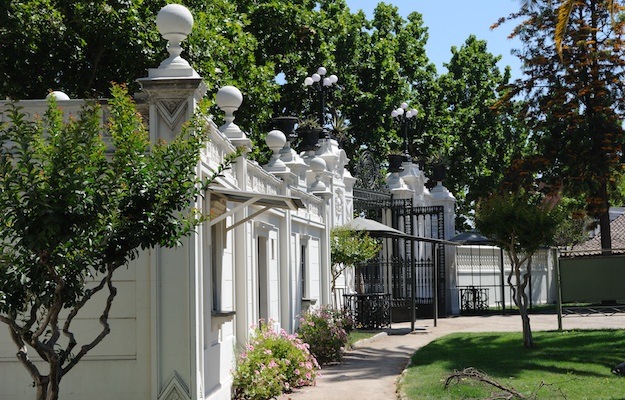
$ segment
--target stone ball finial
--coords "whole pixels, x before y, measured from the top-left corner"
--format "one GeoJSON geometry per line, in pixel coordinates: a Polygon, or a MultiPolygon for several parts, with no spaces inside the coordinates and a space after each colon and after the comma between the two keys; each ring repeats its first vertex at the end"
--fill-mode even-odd
{"type": "Polygon", "coordinates": [[[58,101],[70,100],[70,98],[68,95],[61,91],[51,91],[46,97],[46,99],[49,99],[53,97],[58,101]]]}
{"type": "Polygon", "coordinates": [[[271,159],[268,164],[263,167],[268,171],[274,173],[284,173],[289,171],[285,164],[280,158],[280,152],[286,143],[286,137],[282,131],[278,130],[271,130],[267,135],[265,140],[268,147],[272,150],[273,154],[271,159]]]}
{"type": "Polygon", "coordinates": [[[169,4],[162,8],[157,15],[156,22],[157,27],[162,37],[167,40],[167,50],[169,53],[169,57],[161,63],[157,71],[150,71],[150,77],[197,77],[197,73],[193,69],[181,56],[183,50],[181,44],[191,32],[194,24],[193,17],[190,11],[184,6],[177,4],[169,4]]]}
{"type": "Polygon", "coordinates": [[[160,33],[165,39],[169,40],[168,36],[173,34],[175,35],[188,36],[192,30],[194,22],[191,12],[185,7],[179,4],[169,4],[162,8],[157,15],[156,22],[157,27],[160,33]]]}
{"type": "Polygon", "coordinates": [[[281,149],[283,148],[286,143],[286,137],[282,131],[278,130],[272,130],[267,134],[266,139],[266,143],[269,148],[277,153],[281,149]]]}
{"type": "Polygon", "coordinates": [[[322,176],[326,168],[326,163],[321,157],[315,157],[310,161],[309,166],[314,175],[314,182],[308,187],[308,191],[314,194],[323,194],[322,197],[326,195],[326,185],[322,181],[322,176]]]}
{"type": "Polygon", "coordinates": [[[239,89],[233,86],[225,86],[220,88],[216,96],[216,101],[219,108],[226,112],[226,110],[232,110],[232,112],[236,111],[241,105],[243,100],[243,96],[239,89]]]}
{"type": "Polygon", "coordinates": [[[219,129],[230,139],[241,139],[245,138],[245,134],[241,130],[234,122],[234,112],[236,112],[242,103],[243,100],[243,96],[239,89],[233,86],[224,86],[217,91],[216,98],[216,102],[218,106],[225,114],[224,118],[225,122],[219,129]]]}
{"type": "Polygon", "coordinates": [[[309,165],[311,170],[315,173],[318,174],[323,173],[323,172],[326,168],[326,161],[319,157],[316,157],[311,160],[309,165]]]}

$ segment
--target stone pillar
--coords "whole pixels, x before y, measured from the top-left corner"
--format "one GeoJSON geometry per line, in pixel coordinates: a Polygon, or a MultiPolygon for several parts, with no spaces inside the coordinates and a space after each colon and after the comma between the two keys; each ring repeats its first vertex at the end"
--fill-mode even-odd
{"type": "MultiPolygon", "coordinates": [[[[155,248],[151,253],[152,330],[150,339],[152,344],[152,391],[151,398],[161,400],[203,398],[201,378],[196,373],[202,364],[203,312],[201,307],[203,300],[201,272],[195,268],[202,265],[197,259],[200,243],[198,235],[183,239],[183,246],[176,249],[155,248]]],[[[193,115],[198,101],[204,96],[206,89],[202,79],[180,55],[182,49],[180,44],[193,29],[193,16],[184,6],[171,4],[162,8],[157,17],[156,23],[160,33],[167,40],[170,57],[157,68],[148,70],[148,76],[137,80],[147,97],[150,139],[155,142],[159,140],[169,141],[179,134],[183,125],[193,115]]]]}
{"type": "Polygon", "coordinates": [[[430,194],[429,191],[425,185],[428,180],[418,165],[411,161],[405,161],[402,165],[403,170],[399,173],[399,177],[403,180],[410,189],[414,191],[413,206],[429,206],[431,202],[430,194]]]}
{"type": "MultiPolygon", "coordinates": [[[[439,205],[444,207],[444,219],[445,223],[444,232],[444,239],[448,240],[455,235],[455,206],[456,200],[452,193],[444,186],[441,181],[438,181],[436,186],[431,190],[432,205],[437,206],[439,205]]],[[[455,260],[456,252],[454,246],[446,246],[445,251],[445,264],[447,281],[446,282],[446,295],[447,313],[454,314],[459,314],[459,297],[457,291],[457,272],[454,266],[456,265],[455,260]]]]}

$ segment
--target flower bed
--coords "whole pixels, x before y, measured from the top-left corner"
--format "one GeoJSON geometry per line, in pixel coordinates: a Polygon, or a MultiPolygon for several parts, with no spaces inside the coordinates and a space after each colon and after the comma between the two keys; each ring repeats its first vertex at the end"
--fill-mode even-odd
{"type": "Polygon", "coordinates": [[[238,357],[233,379],[234,399],[249,399],[260,400],[275,397],[294,388],[314,384],[319,365],[309,351],[309,346],[300,339],[297,334],[288,334],[283,330],[277,332],[271,328],[271,323],[261,327],[253,327],[253,331],[244,351],[238,357]]]}

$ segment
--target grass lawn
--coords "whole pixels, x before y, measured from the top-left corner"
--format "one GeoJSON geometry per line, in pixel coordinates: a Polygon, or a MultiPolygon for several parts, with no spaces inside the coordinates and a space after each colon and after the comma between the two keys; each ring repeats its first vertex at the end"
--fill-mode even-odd
{"type": "Polygon", "coordinates": [[[378,333],[380,332],[378,331],[370,331],[354,330],[349,333],[348,338],[348,347],[351,347],[356,341],[367,339],[372,337],[378,333]]]}
{"type": "Polygon", "coordinates": [[[448,399],[487,398],[501,391],[495,387],[471,380],[465,380],[458,384],[453,384],[447,389],[443,388],[446,378],[456,370],[472,367],[485,373],[491,378],[506,387],[512,388],[525,396],[530,397],[543,384],[536,394],[536,399],[625,399],[625,378],[611,374],[611,368],[625,360],[625,330],[576,330],[572,331],[532,332],[538,348],[532,349],[522,348],[522,333],[461,333],[448,335],[432,342],[419,350],[412,357],[411,364],[399,385],[404,399],[448,399]]]}

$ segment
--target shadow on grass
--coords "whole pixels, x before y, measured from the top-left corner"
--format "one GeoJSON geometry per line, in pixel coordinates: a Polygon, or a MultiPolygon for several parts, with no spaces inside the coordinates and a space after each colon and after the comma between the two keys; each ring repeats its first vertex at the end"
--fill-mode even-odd
{"type": "Polygon", "coordinates": [[[470,366],[486,372],[493,377],[501,378],[518,377],[523,371],[540,371],[556,374],[573,374],[577,376],[606,377],[611,376],[611,368],[625,359],[625,330],[579,330],[581,331],[545,332],[534,332],[533,335],[537,348],[527,349],[522,346],[522,333],[474,333],[452,334],[436,340],[420,349],[412,358],[410,368],[436,364],[449,371],[460,370],[470,366]]]}

